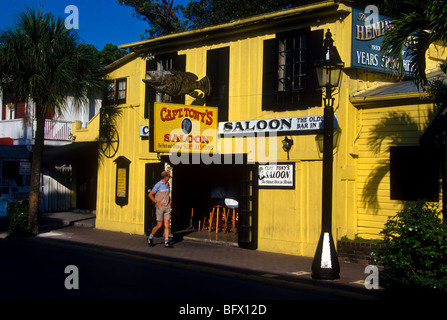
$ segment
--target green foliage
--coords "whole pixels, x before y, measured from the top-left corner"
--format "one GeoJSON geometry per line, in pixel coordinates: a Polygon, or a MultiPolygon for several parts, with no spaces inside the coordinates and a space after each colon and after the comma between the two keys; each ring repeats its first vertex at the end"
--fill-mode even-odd
{"type": "Polygon", "coordinates": [[[98,55],[92,54],[96,49],[91,46],[81,44],[77,33],[72,29],[65,28],[65,22],[61,17],[57,18],[51,14],[28,8],[17,15],[16,25],[0,32],[0,90],[9,94],[17,101],[25,101],[31,98],[35,104],[36,130],[29,193],[30,202],[29,215],[33,231],[37,230],[36,222],[38,209],[39,181],[44,140],[44,130],[45,118],[47,114],[62,114],[68,102],[67,96],[73,96],[75,104],[78,107],[87,102],[90,95],[105,88],[104,75],[104,70],[100,65],[98,55]]]}
{"type": "Polygon", "coordinates": [[[8,204],[7,215],[9,219],[9,225],[8,234],[16,236],[28,236],[32,235],[31,228],[28,222],[28,210],[29,200],[24,198],[20,199],[17,199],[9,203],[8,204]]]}
{"type": "Polygon", "coordinates": [[[425,72],[426,65],[425,60],[425,55],[427,50],[431,44],[436,43],[447,44],[447,7],[444,0],[435,0],[431,1],[419,0],[384,0],[383,7],[385,11],[393,20],[392,26],[383,37],[381,53],[394,59],[399,62],[399,70],[400,75],[404,75],[403,55],[402,54],[404,45],[408,45],[409,49],[407,52],[410,63],[411,72],[414,77],[414,81],[419,85],[423,86],[427,84],[427,80],[425,72]]]}
{"type": "Polygon", "coordinates": [[[92,46],[81,44],[78,35],[73,29],[69,30],[65,28],[64,20],[49,13],[44,13],[28,8],[18,14],[16,26],[6,29],[0,33],[0,85],[2,90],[13,94],[17,100],[24,100],[31,97],[35,101],[38,114],[57,113],[62,112],[66,104],[66,97],[72,94],[78,102],[85,102],[89,94],[104,86],[98,55],[92,54],[92,46]]]}
{"type": "Polygon", "coordinates": [[[117,0],[118,3],[135,8],[134,16],[147,22],[149,27],[146,31],[150,38],[210,26],[269,12],[277,11],[288,8],[316,2],[311,0],[254,0],[250,1],[228,0],[190,0],[186,7],[179,5],[174,5],[174,0],[117,0]]]}
{"type": "MultiPolygon", "coordinates": [[[[436,107],[442,107],[441,111],[442,110],[447,106],[447,83],[442,79],[436,79],[432,81],[429,81],[428,85],[424,88],[429,95],[429,99],[430,99],[435,103],[436,107]]],[[[447,66],[447,65],[447,61],[442,64],[447,66]]],[[[444,69],[443,72],[445,72],[444,69]]]]}
{"type": "Polygon", "coordinates": [[[186,18],[191,21],[191,28],[201,28],[212,25],[228,22],[232,20],[239,19],[251,16],[280,10],[291,7],[293,3],[303,3],[306,1],[274,0],[253,0],[249,1],[229,0],[199,0],[197,1],[190,1],[183,13],[186,18]]]}
{"type": "Polygon", "coordinates": [[[424,290],[447,293],[447,224],[442,222],[437,204],[420,201],[410,205],[395,216],[388,219],[382,232],[384,246],[374,249],[374,254],[377,261],[384,265],[384,271],[381,280],[381,285],[396,288],[424,290]]]}
{"type": "Polygon", "coordinates": [[[187,22],[179,18],[180,14],[183,9],[183,6],[179,5],[174,6],[173,0],[117,0],[118,3],[132,7],[136,10],[132,15],[148,23],[149,27],[145,32],[149,34],[149,38],[185,31],[187,22]]]}
{"type": "Polygon", "coordinates": [[[127,54],[127,51],[118,48],[117,46],[110,43],[107,43],[102,50],[98,51],[99,58],[101,65],[105,66],[110,64],[115,61],[123,57],[127,54]]]}

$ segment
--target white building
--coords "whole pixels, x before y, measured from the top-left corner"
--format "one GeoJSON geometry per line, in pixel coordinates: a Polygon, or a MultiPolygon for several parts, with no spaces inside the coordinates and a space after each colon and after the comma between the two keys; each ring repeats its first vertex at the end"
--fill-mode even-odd
{"type": "MultiPolygon", "coordinates": [[[[76,207],[76,202],[72,195],[78,179],[74,179],[72,164],[68,158],[57,156],[66,153],[74,138],[72,134],[72,123],[75,121],[83,127],[98,113],[101,106],[101,99],[91,99],[88,103],[76,108],[73,97],[67,97],[66,109],[60,114],[48,115],[45,125],[45,141],[44,162],[41,181],[42,192],[41,211],[65,211],[76,207]],[[47,154],[52,156],[46,158],[47,154]]],[[[36,120],[34,116],[34,101],[28,101],[15,103],[10,101],[7,95],[0,93],[0,216],[6,215],[6,203],[16,197],[25,196],[29,193],[29,186],[31,163],[36,126],[36,120]]]]}

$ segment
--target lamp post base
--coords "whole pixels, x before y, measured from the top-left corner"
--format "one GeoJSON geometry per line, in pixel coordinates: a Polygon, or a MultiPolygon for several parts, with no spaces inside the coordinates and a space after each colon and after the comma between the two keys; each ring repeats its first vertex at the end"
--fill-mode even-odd
{"type": "Polygon", "coordinates": [[[321,232],[320,238],[314,258],[312,265],[312,278],[318,280],[336,280],[340,278],[340,268],[338,260],[338,256],[336,251],[334,242],[331,233],[327,232],[321,232]]]}

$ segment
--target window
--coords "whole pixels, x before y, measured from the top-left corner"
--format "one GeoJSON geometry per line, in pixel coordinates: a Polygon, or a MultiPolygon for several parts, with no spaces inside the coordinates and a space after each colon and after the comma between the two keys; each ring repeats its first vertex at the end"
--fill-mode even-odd
{"type": "Polygon", "coordinates": [[[107,93],[106,100],[107,102],[111,102],[113,105],[113,102],[115,98],[115,82],[113,81],[109,81],[107,85],[107,93]]]}
{"type": "Polygon", "coordinates": [[[123,79],[118,79],[109,81],[107,85],[105,101],[104,100],[105,105],[119,104],[123,104],[126,103],[127,91],[127,79],[125,78],[121,78],[123,79]]]}
{"type": "MultiPolygon", "coordinates": [[[[160,71],[163,70],[173,70],[174,68],[174,64],[173,62],[176,56],[169,54],[162,56],[158,57],[155,61],[156,68],[150,69],[152,70],[156,70],[160,71]]],[[[159,92],[156,92],[156,102],[163,102],[163,94],[159,92]]],[[[174,97],[169,97],[169,102],[173,102],[173,98],[176,98],[174,97]]]]}
{"type": "Polygon", "coordinates": [[[117,101],[119,104],[127,102],[126,101],[126,97],[127,83],[126,79],[120,79],[116,81],[117,85],[117,101]]]}
{"type": "MultiPolygon", "coordinates": [[[[159,70],[174,70],[185,71],[186,65],[186,55],[177,55],[177,53],[173,53],[169,54],[165,54],[157,56],[152,59],[147,60],[146,65],[146,71],[159,70]]],[[[163,95],[155,91],[150,85],[146,84],[145,109],[144,114],[145,118],[149,118],[150,113],[150,109],[153,108],[153,102],[163,102],[163,95]]],[[[177,97],[170,97],[170,102],[174,103],[183,104],[185,103],[185,96],[179,96],[177,97]]]]}
{"type": "Polygon", "coordinates": [[[321,56],[323,40],[323,30],[319,30],[311,32],[309,28],[282,33],[278,33],[274,39],[264,41],[263,84],[263,110],[281,111],[303,109],[315,106],[321,106],[321,91],[317,91],[317,84],[315,72],[313,67],[316,59],[321,56]]]}
{"type": "Polygon", "coordinates": [[[430,201],[438,201],[439,195],[439,156],[435,149],[426,147],[410,146],[400,146],[398,147],[390,147],[390,198],[393,200],[398,200],[415,201],[420,199],[424,199],[430,201]]]}
{"type": "Polygon", "coordinates": [[[3,98],[3,102],[1,116],[1,120],[19,119],[25,117],[27,107],[25,102],[19,102],[15,99],[13,94],[5,93],[4,92],[3,98]]]}
{"type": "Polygon", "coordinates": [[[299,35],[295,37],[287,37],[278,40],[278,92],[300,92],[306,88],[307,72],[306,45],[306,35],[299,35]]]}

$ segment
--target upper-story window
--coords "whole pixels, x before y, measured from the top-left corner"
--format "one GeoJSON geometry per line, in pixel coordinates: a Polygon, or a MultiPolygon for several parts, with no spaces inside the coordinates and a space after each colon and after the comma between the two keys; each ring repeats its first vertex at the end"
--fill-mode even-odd
{"type": "Polygon", "coordinates": [[[315,72],[313,68],[315,60],[321,56],[321,52],[323,37],[323,30],[319,30],[311,32],[309,28],[276,34],[276,38],[264,41],[263,84],[263,110],[283,111],[288,110],[296,110],[321,105],[321,91],[317,91],[317,85],[315,72]]]}
{"type": "MultiPolygon", "coordinates": [[[[186,55],[179,55],[176,53],[170,53],[158,55],[147,60],[146,65],[146,71],[163,70],[172,70],[185,71],[186,61],[186,55]]],[[[181,104],[185,103],[185,96],[169,97],[168,101],[165,100],[167,95],[158,92],[148,84],[146,84],[145,108],[144,115],[145,118],[149,118],[150,114],[150,111],[153,107],[154,102],[168,102],[181,104]]]]}
{"type": "Polygon", "coordinates": [[[127,93],[127,79],[125,78],[120,78],[122,79],[117,79],[109,81],[107,85],[107,90],[106,97],[105,102],[104,100],[105,105],[118,104],[122,104],[126,103],[127,93]]]}
{"type": "Polygon", "coordinates": [[[117,101],[119,104],[124,103],[126,102],[127,90],[127,83],[126,79],[118,79],[117,81],[116,79],[117,91],[117,101]]]}
{"type": "Polygon", "coordinates": [[[306,36],[301,34],[296,36],[288,36],[278,40],[278,92],[300,92],[306,88],[307,75],[306,36]]]}

